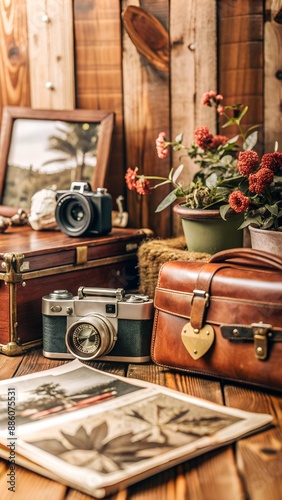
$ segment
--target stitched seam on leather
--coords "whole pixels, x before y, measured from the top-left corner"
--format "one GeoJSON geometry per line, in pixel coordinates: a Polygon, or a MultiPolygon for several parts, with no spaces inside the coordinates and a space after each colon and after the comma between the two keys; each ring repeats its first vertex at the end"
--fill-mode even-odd
{"type": "MultiPolygon", "coordinates": [[[[218,380],[219,382],[232,381],[240,384],[240,383],[244,385],[245,386],[250,385],[254,385],[258,387],[262,387],[269,388],[271,384],[267,385],[266,385],[261,382],[252,381],[252,379],[249,380],[229,377],[225,375],[220,375],[214,374],[211,372],[204,372],[196,368],[192,369],[184,368],[177,366],[172,365],[168,365],[164,363],[158,362],[155,361],[156,364],[163,367],[170,369],[187,372],[192,374],[196,376],[201,375],[207,377],[211,377],[218,380]]],[[[274,392],[280,391],[282,390],[278,388],[276,389],[271,386],[271,387],[274,392]]]]}
{"type": "MultiPolygon", "coordinates": [[[[213,302],[224,302],[229,303],[227,302],[235,303],[233,302],[247,304],[256,306],[257,307],[271,307],[280,310],[281,308],[281,303],[276,302],[278,303],[277,304],[272,302],[261,301],[250,299],[232,297],[214,296],[214,295],[210,297],[210,304],[213,302]]],[[[194,293],[186,292],[181,292],[173,290],[162,289],[158,289],[161,291],[162,290],[168,295],[178,295],[187,296],[187,298],[192,297],[194,293]]],[[[157,309],[166,310],[161,307],[156,306],[159,308],[157,309]]],[[[172,312],[169,309],[168,312],[172,312]]]]}

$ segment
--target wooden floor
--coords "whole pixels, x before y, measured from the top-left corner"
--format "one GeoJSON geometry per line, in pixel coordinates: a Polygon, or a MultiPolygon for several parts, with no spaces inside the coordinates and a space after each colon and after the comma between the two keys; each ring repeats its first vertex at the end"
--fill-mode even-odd
{"type": "MultiPolygon", "coordinates": [[[[274,416],[274,427],[244,439],[236,443],[209,453],[152,477],[108,498],[116,500],[268,500],[281,500],[282,496],[282,396],[262,390],[227,384],[216,381],[170,371],[151,364],[143,365],[130,365],[98,362],[94,364],[97,368],[117,374],[149,381],[221,404],[236,407],[248,411],[269,413],[274,416]]],[[[4,460],[0,460],[0,498],[14,500],[85,500],[93,498],[18,467],[16,471],[16,493],[8,492],[7,476],[8,464],[4,460]]],[[[40,350],[34,350],[22,356],[11,358],[0,354],[0,378],[5,379],[59,366],[65,361],[49,360],[43,357],[40,350]]]]}

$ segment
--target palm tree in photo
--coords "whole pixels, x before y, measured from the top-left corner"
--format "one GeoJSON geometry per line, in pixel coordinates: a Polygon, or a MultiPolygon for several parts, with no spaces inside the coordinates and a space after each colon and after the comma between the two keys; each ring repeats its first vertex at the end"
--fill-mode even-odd
{"type": "Polygon", "coordinates": [[[46,383],[41,385],[32,391],[35,394],[39,396],[47,396],[55,402],[59,404],[61,404],[66,408],[71,407],[76,403],[72,399],[70,395],[68,395],[65,389],[61,388],[60,384],[56,383],[46,383]]]}
{"type": "Polygon", "coordinates": [[[61,122],[57,129],[58,134],[49,136],[48,141],[48,150],[63,153],[63,155],[53,159],[45,161],[42,165],[46,165],[54,163],[59,163],[64,164],[67,166],[70,160],[75,163],[75,167],[72,168],[71,177],[71,181],[78,180],[82,180],[84,169],[87,164],[87,156],[92,158],[96,155],[97,149],[99,129],[97,124],[83,123],[73,123],[61,122]]]}

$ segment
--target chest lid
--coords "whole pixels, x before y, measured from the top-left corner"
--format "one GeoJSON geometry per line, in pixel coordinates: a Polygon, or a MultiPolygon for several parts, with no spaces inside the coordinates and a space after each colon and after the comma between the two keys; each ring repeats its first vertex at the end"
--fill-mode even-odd
{"type": "Polygon", "coordinates": [[[12,227],[6,232],[0,235],[0,264],[4,272],[5,270],[7,255],[10,261],[10,255],[15,255],[20,262],[20,267],[19,272],[23,273],[52,268],[60,266],[71,265],[79,265],[95,260],[135,254],[139,245],[146,237],[145,232],[137,229],[123,228],[115,228],[106,236],[72,238],[59,231],[35,231],[29,227],[26,226],[22,227],[12,227]]]}

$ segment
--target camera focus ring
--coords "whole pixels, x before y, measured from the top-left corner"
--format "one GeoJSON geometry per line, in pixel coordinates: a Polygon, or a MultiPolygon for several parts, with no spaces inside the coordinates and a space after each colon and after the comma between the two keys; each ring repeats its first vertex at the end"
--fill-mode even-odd
{"type": "Polygon", "coordinates": [[[76,357],[84,360],[86,359],[91,360],[105,355],[112,350],[116,342],[117,338],[115,330],[111,322],[103,316],[99,314],[89,314],[71,325],[67,330],[65,340],[68,350],[76,357]]]}
{"type": "Polygon", "coordinates": [[[68,192],[59,198],[55,211],[55,215],[56,221],[60,229],[68,235],[71,236],[81,236],[87,232],[93,225],[95,214],[94,206],[90,199],[81,193],[73,192],[68,192]]]}

